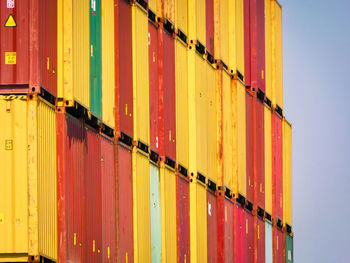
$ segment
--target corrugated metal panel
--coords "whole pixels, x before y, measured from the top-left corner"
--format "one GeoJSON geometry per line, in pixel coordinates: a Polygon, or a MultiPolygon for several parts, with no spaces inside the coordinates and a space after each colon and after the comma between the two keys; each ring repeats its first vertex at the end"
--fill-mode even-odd
{"type": "Polygon", "coordinates": [[[234,248],[234,253],[235,261],[233,262],[241,263],[245,263],[246,261],[246,251],[245,247],[246,229],[245,212],[241,207],[237,206],[236,205],[234,209],[235,215],[234,217],[235,219],[234,248]]]}
{"type": "Polygon", "coordinates": [[[195,78],[196,82],[195,92],[196,92],[195,98],[196,110],[196,133],[197,149],[196,153],[197,157],[197,170],[206,176],[208,175],[208,162],[207,143],[203,143],[208,141],[208,129],[207,103],[208,99],[207,88],[207,80],[206,61],[197,55],[196,54],[195,61],[195,66],[196,74],[195,78]]]}
{"type": "Polygon", "coordinates": [[[133,45],[133,105],[135,114],[133,122],[134,126],[134,136],[136,140],[140,140],[149,145],[149,81],[148,58],[145,54],[148,54],[148,21],[147,14],[137,6],[133,6],[132,9],[133,16],[132,14],[133,45]]]}
{"type": "Polygon", "coordinates": [[[265,224],[263,220],[260,220],[260,218],[254,220],[257,220],[257,262],[260,263],[265,263],[265,224]]]}
{"type": "MultiPolygon", "coordinates": [[[[228,40],[229,34],[229,19],[230,13],[228,0],[220,0],[220,11],[219,15],[220,31],[220,59],[227,63],[229,62],[229,44],[228,40]]],[[[233,16],[233,14],[230,15],[233,16]]]]}
{"type": "Polygon", "coordinates": [[[165,212],[164,210],[165,218],[164,222],[165,226],[165,262],[177,262],[177,225],[176,214],[177,216],[176,207],[176,198],[177,200],[176,191],[176,176],[174,172],[166,168],[164,170],[164,202],[165,212]]]}
{"type": "Polygon", "coordinates": [[[283,208],[283,216],[284,222],[292,226],[293,222],[292,221],[292,126],[284,118],[283,123],[283,199],[284,203],[283,208]]]}
{"type": "Polygon", "coordinates": [[[41,86],[55,96],[57,96],[57,0],[54,0],[50,2],[44,0],[40,0],[39,3],[39,56],[40,76],[41,86]]]}
{"type": "Polygon", "coordinates": [[[244,20],[244,73],[244,81],[246,86],[251,86],[251,48],[250,18],[250,0],[243,0],[243,10],[244,16],[243,14],[244,20]]]}
{"type": "Polygon", "coordinates": [[[210,238],[207,238],[207,258],[208,262],[217,262],[218,252],[218,224],[217,203],[217,199],[214,193],[212,193],[209,189],[207,192],[207,236],[210,238]]]}
{"type": "Polygon", "coordinates": [[[271,42],[272,38],[271,29],[271,6],[273,2],[270,0],[265,0],[265,52],[265,93],[268,98],[271,99],[272,78],[272,60],[271,62],[272,57],[272,53],[271,42]]]}
{"type": "Polygon", "coordinates": [[[254,147],[254,109],[255,97],[253,97],[247,90],[246,95],[246,117],[246,172],[246,178],[247,196],[246,196],[252,203],[254,200],[254,154],[255,156],[254,147]]]}
{"type": "Polygon", "coordinates": [[[189,188],[189,183],[184,179],[181,176],[177,176],[177,225],[178,247],[178,262],[190,262],[190,211],[189,188]]]}
{"type": "Polygon", "coordinates": [[[285,261],[285,244],[283,234],[283,232],[279,230],[275,229],[275,245],[276,245],[275,249],[276,253],[276,257],[274,261],[276,263],[284,263],[285,261]]]}
{"type": "Polygon", "coordinates": [[[157,0],[148,0],[148,1],[146,0],[146,2],[148,2],[149,9],[153,11],[155,13],[157,13],[157,0]]]}
{"type": "Polygon", "coordinates": [[[235,154],[234,149],[238,150],[237,149],[236,142],[238,142],[236,135],[236,113],[237,93],[235,93],[236,89],[231,89],[231,80],[228,74],[223,73],[223,79],[222,81],[223,85],[222,89],[223,95],[222,94],[223,108],[223,155],[224,177],[224,184],[230,188],[235,194],[237,190],[237,183],[235,179],[237,175],[234,169],[234,161],[236,164],[236,159],[233,158],[235,154]]]}
{"type": "Polygon", "coordinates": [[[189,148],[188,146],[189,142],[188,113],[188,84],[187,73],[188,69],[187,64],[187,49],[180,41],[176,41],[175,46],[175,80],[176,110],[176,133],[177,137],[176,144],[176,158],[179,163],[184,166],[188,168],[189,162],[189,158],[188,154],[189,148]]]}
{"type": "Polygon", "coordinates": [[[206,0],[195,0],[195,17],[196,19],[195,24],[196,24],[195,28],[196,32],[195,33],[196,39],[198,39],[205,47],[206,45],[206,0]]]}
{"type": "Polygon", "coordinates": [[[246,232],[245,239],[245,248],[246,262],[254,262],[255,252],[256,251],[255,248],[254,241],[255,237],[254,222],[254,217],[250,212],[246,211],[245,214],[245,234],[246,232]]]}
{"type": "Polygon", "coordinates": [[[85,230],[84,223],[84,204],[85,200],[84,195],[85,189],[84,162],[84,158],[86,134],[82,122],[67,114],[66,115],[67,136],[65,139],[66,152],[65,157],[66,196],[66,201],[67,233],[67,261],[78,262],[83,262],[84,258],[85,237],[84,236],[85,230]]]}
{"type": "Polygon", "coordinates": [[[109,262],[116,262],[117,258],[117,232],[116,217],[117,219],[116,210],[116,183],[115,146],[113,142],[108,138],[101,136],[101,165],[102,199],[102,254],[103,258],[102,259],[104,263],[109,262]]]}
{"type": "Polygon", "coordinates": [[[207,192],[204,186],[199,183],[196,183],[196,190],[197,194],[196,199],[196,203],[197,225],[196,223],[197,231],[197,251],[194,253],[197,253],[197,262],[201,262],[206,263],[207,261],[207,192]]]}
{"type": "Polygon", "coordinates": [[[84,216],[85,224],[85,262],[97,263],[102,261],[102,255],[101,251],[102,247],[102,206],[101,181],[101,156],[100,139],[99,135],[95,130],[85,127],[86,131],[86,143],[84,160],[85,174],[85,218],[84,216]]]}
{"type": "Polygon", "coordinates": [[[149,29],[149,40],[148,44],[149,46],[149,91],[150,97],[149,95],[150,101],[150,145],[152,149],[158,151],[159,145],[159,125],[158,121],[159,115],[158,113],[159,109],[159,97],[158,74],[158,34],[157,29],[153,23],[149,21],[148,31],[149,29]]]}
{"type": "Polygon", "coordinates": [[[292,237],[287,234],[286,235],[286,263],[293,263],[294,259],[293,252],[293,237],[292,237]]]}
{"type": "Polygon", "coordinates": [[[7,7],[7,1],[2,1],[0,8],[0,19],[2,27],[0,34],[1,43],[0,46],[0,85],[29,84],[29,59],[30,55],[29,48],[29,9],[30,5],[28,1],[17,1],[12,9],[7,7]]]}
{"type": "Polygon", "coordinates": [[[18,96],[17,99],[6,99],[10,96],[0,96],[0,119],[1,123],[6,123],[0,131],[0,174],[5,175],[0,177],[0,199],[8,201],[0,203],[0,257],[7,256],[3,254],[24,254],[28,253],[28,201],[27,154],[27,107],[26,96],[18,96]]]}
{"type": "Polygon", "coordinates": [[[247,186],[246,181],[246,127],[246,91],[244,86],[241,82],[237,81],[237,132],[238,162],[237,160],[238,166],[238,192],[245,196],[246,196],[246,190],[247,186]]]}
{"type": "Polygon", "coordinates": [[[122,66],[119,67],[119,87],[124,87],[119,89],[119,104],[120,130],[125,133],[132,137],[133,137],[133,76],[132,71],[133,73],[132,61],[133,63],[132,53],[132,8],[128,5],[127,1],[119,1],[118,4],[119,30],[119,61],[115,62],[122,66]]]}
{"type": "Polygon", "coordinates": [[[148,158],[142,154],[135,151],[132,153],[133,177],[133,208],[134,238],[134,244],[135,262],[151,262],[151,245],[150,222],[150,203],[149,199],[150,195],[149,162],[148,158]]]}
{"type": "MultiPolygon", "coordinates": [[[[236,13],[236,5],[237,5],[239,1],[228,1],[227,7],[233,15],[228,15],[227,22],[227,31],[228,35],[227,39],[228,49],[228,59],[226,62],[229,68],[235,71],[237,67],[237,55],[238,57],[237,50],[238,49],[237,42],[237,38],[236,34],[238,33],[239,29],[237,28],[236,21],[237,20],[236,13]]],[[[242,39],[242,44],[244,40],[245,39],[242,39]]]]}
{"type": "Polygon", "coordinates": [[[115,54],[114,41],[115,37],[114,34],[115,30],[114,25],[114,0],[105,0],[101,2],[101,25],[102,47],[102,113],[102,121],[111,127],[114,127],[115,121],[114,115],[115,101],[115,54]]]}
{"type": "Polygon", "coordinates": [[[168,19],[173,22],[175,22],[175,1],[177,0],[165,0],[167,1],[163,1],[164,9],[164,17],[168,19]]]}
{"type": "Polygon", "coordinates": [[[256,48],[257,54],[257,79],[258,83],[257,84],[259,89],[265,92],[265,18],[264,11],[265,7],[264,0],[260,0],[256,1],[256,8],[257,16],[256,14],[257,28],[257,50],[256,48]]]}
{"type": "Polygon", "coordinates": [[[39,100],[38,105],[38,211],[39,251],[40,255],[44,256],[53,260],[57,261],[57,194],[56,159],[56,115],[55,108],[41,100],[39,100]]]}
{"type": "Polygon", "coordinates": [[[150,183],[150,222],[151,250],[151,262],[161,262],[162,254],[161,226],[161,207],[160,186],[159,167],[152,164],[150,164],[149,172],[150,180],[149,185],[150,183]]]}
{"type": "Polygon", "coordinates": [[[213,55],[214,55],[214,1],[212,0],[206,0],[205,3],[206,7],[205,5],[206,18],[205,16],[206,24],[206,47],[209,52],[213,55]]]}
{"type": "Polygon", "coordinates": [[[273,160],[274,162],[274,174],[275,178],[273,179],[275,182],[275,216],[283,220],[283,150],[282,127],[282,120],[277,114],[273,114],[274,122],[273,140],[274,154],[273,160]]]}
{"type": "Polygon", "coordinates": [[[257,183],[257,205],[264,209],[265,209],[265,148],[264,141],[265,143],[264,127],[265,123],[264,122],[264,104],[258,100],[256,102],[256,162],[257,180],[256,185],[257,183]]]}
{"type": "Polygon", "coordinates": [[[272,224],[267,221],[265,221],[265,263],[273,263],[272,242],[272,224]]]}
{"type": "Polygon", "coordinates": [[[228,263],[234,262],[234,204],[232,201],[225,199],[224,203],[224,207],[225,211],[224,210],[225,230],[225,239],[224,243],[225,249],[225,262],[228,263]]]}
{"type": "Polygon", "coordinates": [[[133,190],[132,159],[132,155],[130,149],[125,148],[124,146],[118,145],[117,150],[118,154],[117,163],[118,175],[117,173],[118,182],[117,186],[118,204],[118,229],[117,233],[118,243],[118,262],[134,262],[133,234],[133,190]]]}
{"type": "MultiPolygon", "coordinates": [[[[217,165],[217,107],[216,84],[216,72],[214,68],[210,64],[206,63],[206,74],[207,78],[206,82],[207,88],[207,102],[206,100],[207,113],[204,113],[204,118],[206,118],[207,127],[203,127],[207,130],[207,149],[205,149],[207,154],[208,170],[207,174],[209,178],[211,178],[214,182],[218,182],[217,165]]],[[[204,141],[200,142],[203,143],[204,141]]]]}
{"type": "Polygon", "coordinates": [[[169,157],[174,160],[176,159],[176,116],[175,85],[175,42],[173,38],[168,34],[164,32],[163,39],[163,82],[164,92],[163,96],[164,108],[164,141],[165,155],[169,157]]]}
{"type": "Polygon", "coordinates": [[[235,2],[236,6],[235,19],[235,26],[236,32],[235,36],[236,44],[236,67],[239,72],[243,75],[245,80],[245,56],[244,58],[245,52],[245,35],[244,14],[244,1],[246,0],[236,0],[235,2]]]}
{"type": "Polygon", "coordinates": [[[267,106],[265,104],[264,111],[264,123],[265,123],[264,127],[265,143],[264,142],[265,148],[265,211],[272,215],[272,143],[271,122],[271,109],[267,106]]]}
{"type": "Polygon", "coordinates": [[[188,28],[188,8],[187,4],[188,0],[177,0],[176,2],[175,0],[176,9],[175,7],[176,17],[175,21],[176,23],[176,27],[183,31],[187,36],[188,28]]]}

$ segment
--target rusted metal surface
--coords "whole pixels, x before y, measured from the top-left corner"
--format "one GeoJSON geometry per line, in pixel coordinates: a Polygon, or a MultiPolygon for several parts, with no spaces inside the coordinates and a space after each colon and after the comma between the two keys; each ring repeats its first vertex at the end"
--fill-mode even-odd
{"type": "Polygon", "coordinates": [[[217,262],[218,254],[217,246],[218,238],[218,226],[217,203],[217,199],[214,193],[209,190],[207,192],[207,237],[208,235],[207,242],[207,256],[208,254],[207,261],[210,262],[217,262]]]}

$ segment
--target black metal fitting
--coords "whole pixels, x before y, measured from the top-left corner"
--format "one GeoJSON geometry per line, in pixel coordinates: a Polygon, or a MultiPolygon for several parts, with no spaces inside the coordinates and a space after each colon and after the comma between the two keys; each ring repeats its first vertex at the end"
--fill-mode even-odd
{"type": "Polygon", "coordinates": [[[175,161],[168,157],[165,157],[165,164],[170,167],[174,169],[175,169],[176,163],[175,161]]]}
{"type": "Polygon", "coordinates": [[[258,88],[257,94],[257,98],[262,102],[264,102],[264,98],[265,96],[264,92],[260,89],[258,88]]]}
{"type": "Polygon", "coordinates": [[[132,146],[133,141],[132,137],[131,137],[126,134],[122,132],[121,133],[119,140],[120,141],[130,147],[132,146]]]}
{"type": "Polygon", "coordinates": [[[206,182],[206,177],[200,173],[198,171],[197,174],[197,180],[198,180],[203,183],[205,184],[206,182]]]}
{"type": "Polygon", "coordinates": [[[236,74],[239,80],[240,79],[243,83],[244,81],[244,77],[242,73],[238,70],[236,70],[236,74]]]}
{"type": "Polygon", "coordinates": [[[149,146],[140,141],[138,141],[137,144],[137,148],[144,152],[144,153],[149,154],[149,146]]]}
{"type": "Polygon", "coordinates": [[[49,92],[45,90],[45,89],[41,87],[40,90],[39,96],[41,97],[45,100],[51,104],[55,106],[56,104],[56,97],[49,92]]]}
{"type": "Polygon", "coordinates": [[[197,39],[196,50],[199,54],[204,55],[205,53],[205,46],[198,40],[197,39]]]}
{"type": "Polygon", "coordinates": [[[185,33],[179,29],[177,31],[177,35],[180,39],[181,41],[187,44],[187,37],[185,33]]]}
{"type": "Polygon", "coordinates": [[[154,163],[158,163],[159,158],[159,154],[152,150],[151,149],[150,158],[154,163]]]}
{"type": "Polygon", "coordinates": [[[178,169],[179,173],[186,177],[188,176],[188,172],[186,168],[179,164],[178,165],[178,169]]]}
{"type": "Polygon", "coordinates": [[[208,178],[208,183],[207,184],[209,189],[213,191],[214,193],[217,189],[217,187],[215,183],[209,179],[208,178]]]}

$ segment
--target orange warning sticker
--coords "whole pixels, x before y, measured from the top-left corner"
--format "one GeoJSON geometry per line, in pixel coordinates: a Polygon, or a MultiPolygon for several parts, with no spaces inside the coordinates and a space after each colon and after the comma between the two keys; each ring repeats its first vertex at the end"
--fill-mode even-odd
{"type": "Polygon", "coordinates": [[[5,64],[10,65],[12,65],[16,64],[16,52],[5,52],[5,64]]]}
{"type": "Polygon", "coordinates": [[[11,15],[13,14],[10,14],[5,24],[5,27],[16,27],[17,25],[15,20],[13,16],[11,15]]]}

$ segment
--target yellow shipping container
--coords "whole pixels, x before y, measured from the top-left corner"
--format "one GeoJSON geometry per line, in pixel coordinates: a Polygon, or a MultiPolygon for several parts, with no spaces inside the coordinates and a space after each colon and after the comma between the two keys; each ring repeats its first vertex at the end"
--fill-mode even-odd
{"type": "Polygon", "coordinates": [[[236,57],[237,55],[236,62],[236,69],[237,69],[243,77],[245,73],[244,70],[244,3],[243,5],[244,0],[235,0],[236,4],[235,15],[235,26],[236,32],[235,36],[236,46],[236,57]]]}
{"type": "Polygon", "coordinates": [[[220,14],[219,18],[220,28],[220,35],[219,39],[220,53],[215,55],[217,58],[217,56],[227,64],[228,62],[229,64],[229,29],[232,25],[229,25],[229,19],[230,15],[232,15],[235,13],[230,14],[231,10],[229,8],[228,0],[220,0],[220,14]]]}
{"type": "Polygon", "coordinates": [[[175,7],[176,16],[175,23],[177,28],[178,28],[182,31],[187,35],[188,33],[188,11],[187,0],[177,0],[175,1],[176,9],[175,7]]]}
{"type": "Polygon", "coordinates": [[[272,141],[271,124],[272,126],[271,119],[272,115],[271,110],[272,109],[265,104],[264,111],[264,122],[265,144],[265,209],[271,216],[272,214],[272,141]]]}
{"type": "Polygon", "coordinates": [[[133,100],[134,116],[133,120],[134,128],[134,138],[148,144],[150,143],[149,127],[150,123],[149,118],[149,74],[148,55],[148,20],[147,13],[137,5],[132,7],[132,36],[133,64],[133,100]]]}
{"type": "Polygon", "coordinates": [[[176,104],[176,157],[177,161],[182,165],[188,168],[189,163],[189,140],[188,133],[189,135],[188,122],[189,117],[188,104],[188,82],[187,51],[187,47],[179,41],[175,41],[175,82],[176,104]]]}
{"type": "Polygon", "coordinates": [[[271,69],[272,63],[271,65],[272,53],[271,46],[272,44],[271,39],[272,41],[271,28],[271,3],[274,3],[270,0],[265,0],[265,74],[266,80],[265,78],[266,86],[265,95],[270,99],[272,99],[271,95],[272,81],[272,67],[271,69]]]}
{"type": "Polygon", "coordinates": [[[228,60],[226,61],[228,64],[229,69],[231,69],[235,70],[237,62],[236,45],[236,1],[228,1],[227,9],[228,8],[227,13],[230,9],[230,13],[227,20],[228,22],[227,26],[228,36],[228,60]]]}
{"type": "Polygon", "coordinates": [[[206,45],[206,0],[194,0],[195,2],[195,14],[196,22],[195,20],[196,26],[196,39],[200,41],[205,47],[206,45]]]}
{"type": "Polygon", "coordinates": [[[90,22],[89,18],[90,12],[90,5],[89,1],[58,0],[58,20],[57,25],[58,57],[57,61],[58,65],[57,75],[58,74],[58,98],[64,98],[68,101],[68,105],[72,105],[74,99],[88,109],[90,108],[90,22]]]}
{"type": "Polygon", "coordinates": [[[6,124],[0,132],[0,199],[4,201],[0,202],[0,262],[27,261],[28,255],[38,259],[39,252],[48,257],[56,260],[57,254],[57,235],[55,231],[56,227],[56,190],[55,186],[56,180],[56,118],[54,107],[48,104],[43,100],[34,95],[11,95],[9,96],[0,96],[0,121],[6,124]],[[47,223],[43,226],[38,226],[43,222],[47,223]]]}
{"type": "Polygon", "coordinates": [[[283,208],[283,216],[284,224],[287,224],[292,227],[292,126],[284,117],[283,122],[283,196],[284,203],[283,208]]]}
{"type": "Polygon", "coordinates": [[[140,153],[135,147],[132,154],[133,183],[133,223],[134,229],[133,233],[134,239],[134,258],[135,262],[144,263],[151,262],[150,216],[150,196],[149,173],[149,161],[148,157],[141,152],[140,153]]]}
{"type": "Polygon", "coordinates": [[[175,0],[165,0],[163,1],[164,7],[164,17],[169,20],[173,23],[175,22],[175,0]]]}
{"type": "Polygon", "coordinates": [[[237,142],[238,150],[237,148],[238,155],[238,159],[237,163],[238,167],[238,192],[244,196],[246,196],[246,120],[245,99],[246,93],[245,86],[239,81],[237,81],[237,138],[237,142]]]}
{"type": "Polygon", "coordinates": [[[102,47],[102,121],[108,125],[113,128],[115,123],[115,117],[114,113],[115,103],[115,65],[114,42],[114,0],[103,0],[101,3],[101,13],[102,47]]]}

